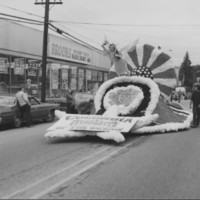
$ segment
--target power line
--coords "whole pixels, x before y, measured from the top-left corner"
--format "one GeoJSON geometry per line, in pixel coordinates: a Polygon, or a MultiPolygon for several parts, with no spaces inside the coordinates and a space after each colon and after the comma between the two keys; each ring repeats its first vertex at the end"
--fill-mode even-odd
{"type": "MultiPolygon", "coordinates": [[[[11,17],[9,18],[0,17],[0,19],[6,20],[14,22],[30,24],[37,25],[42,25],[43,23],[42,21],[30,19],[30,18],[19,17],[15,15],[11,15],[3,13],[0,13],[0,15],[5,15],[3,16],[11,17]],[[12,18],[22,19],[23,20],[9,19],[12,18]]],[[[122,32],[112,30],[104,29],[99,29],[94,27],[91,29],[96,29],[102,31],[107,31],[117,33],[117,34],[130,35],[130,34],[122,32]]],[[[92,41],[93,43],[100,44],[84,36],[79,34],[82,38],[83,37],[87,39],[88,40],[92,41]]],[[[60,29],[56,27],[54,31],[58,33],[57,29],[60,29]]],[[[151,37],[156,37],[151,35],[146,35],[146,36],[151,37]]],[[[84,26],[81,28],[90,28],[85,26],[84,26]]],[[[85,41],[85,44],[89,47],[87,43],[85,41]]],[[[82,44],[83,42],[83,41],[79,39],[82,44]]],[[[77,38],[74,38],[76,41],[77,43],[77,38]]],[[[67,37],[65,36],[67,38],[69,38],[69,34],[67,37]]],[[[62,26],[65,28],[67,28],[63,26],[64,25],[60,25],[62,26]]],[[[91,49],[92,47],[94,49],[95,47],[92,46],[91,49]]],[[[75,32],[75,34],[78,34],[78,33],[75,32]]],[[[158,37],[157,35],[156,38],[158,37]]],[[[165,38],[160,38],[163,39],[165,38]]],[[[54,30],[53,28],[52,30],[54,30]]],[[[65,32],[64,30],[63,32],[65,32]]]]}
{"type": "Polygon", "coordinates": [[[12,19],[1,17],[0,18],[1,19],[14,22],[24,23],[36,25],[42,25],[42,23],[32,22],[25,21],[12,19]]]}
{"type": "MultiPolygon", "coordinates": [[[[57,22],[61,23],[78,24],[86,25],[109,26],[125,26],[142,27],[149,27],[147,26],[154,27],[167,27],[171,26],[188,27],[196,27],[200,26],[200,24],[120,24],[104,23],[100,23],[84,22],[67,21],[64,21],[52,20],[50,21],[55,23],[57,22]]],[[[8,6],[4,5],[5,4],[0,4],[0,6],[7,8],[30,15],[42,18],[44,18],[44,17],[28,12],[21,10],[8,6]]],[[[60,2],[59,2],[53,1],[55,2],[49,3],[51,4],[60,4],[60,2]]],[[[37,2],[37,0],[35,4],[45,4],[43,3],[37,2]]],[[[54,5],[52,5],[53,8],[54,5]]]]}
{"type": "Polygon", "coordinates": [[[19,17],[15,15],[3,14],[5,13],[0,13],[0,15],[7,16],[8,17],[20,19],[30,21],[32,22],[43,23],[42,21],[35,20],[27,18],[21,17],[19,17]]]}
{"type": "MultiPolygon", "coordinates": [[[[0,19],[9,20],[13,22],[25,23],[30,24],[37,25],[41,25],[44,23],[41,21],[35,20],[27,18],[21,17],[19,17],[15,15],[11,15],[3,13],[0,13],[0,15],[7,16],[5,17],[0,17],[0,19]],[[9,19],[11,18],[15,18],[17,19],[9,19]],[[6,18],[6,17],[10,17],[10,18],[6,18]],[[18,19],[20,20],[17,20],[18,19]]],[[[75,39],[76,43],[78,41],[82,43],[80,44],[84,44],[88,47],[99,51],[100,50],[96,48],[91,45],[90,45],[87,43],[73,36],[65,31],[60,29],[52,24],[49,23],[49,25],[51,25],[54,29],[50,29],[53,30],[55,29],[55,32],[56,32],[62,35],[62,33],[67,35],[67,36],[72,38],[75,39]]]]}
{"type": "Polygon", "coordinates": [[[1,4],[0,5],[0,6],[11,9],[12,10],[13,10],[24,13],[30,15],[35,16],[41,18],[45,18],[38,15],[24,11],[11,7],[1,4]]]}
{"type": "Polygon", "coordinates": [[[69,35],[65,34],[58,33],[59,32],[54,29],[55,28],[50,27],[48,28],[57,33],[62,35],[62,37],[67,38],[69,40],[77,43],[90,49],[97,50],[95,51],[101,52],[102,52],[102,51],[96,48],[91,45],[90,45],[87,43],[83,44],[81,41],[77,41],[74,37],[73,40],[69,35]]]}
{"type": "Polygon", "coordinates": [[[96,50],[98,51],[102,51],[93,46],[88,44],[88,43],[85,42],[81,40],[74,36],[73,36],[67,32],[58,28],[52,24],[50,23],[49,25],[53,27],[59,34],[63,35],[63,34],[67,35],[67,36],[72,38],[80,42],[82,43],[80,44],[85,44],[86,46],[96,50]]]}
{"type": "Polygon", "coordinates": [[[60,24],[58,25],[62,26],[65,30],[66,29],[71,32],[74,32],[75,34],[80,36],[92,42],[98,44],[96,45],[100,45],[100,44],[93,40],[90,39],[92,38],[85,37],[85,36],[78,33],[77,32],[65,27],[66,26],[64,26],[60,24]]]}
{"type": "Polygon", "coordinates": [[[57,22],[61,23],[76,24],[83,25],[102,26],[121,26],[140,27],[167,27],[172,26],[172,27],[176,26],[183,27],[181,26],[185,27],[189,27],[200,26],[200,24],[115,24],[109,23],[111,24],[107,23],[97,23],[85,22],[81,22],[67,21],[63,21],[51,20],[51,22],[57,22]]]}

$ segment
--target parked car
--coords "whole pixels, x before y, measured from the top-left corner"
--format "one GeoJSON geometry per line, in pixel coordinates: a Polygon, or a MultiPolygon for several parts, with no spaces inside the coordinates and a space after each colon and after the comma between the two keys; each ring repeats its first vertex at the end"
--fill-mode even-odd
{"type": "MultiPolygon", "coordinates": [[[[94,94],[87,93],[83,92],[75,92],[74,95],[75,100],[75,104],[76,108],[80,103],[86,102],[90,102],[93,101],[94,97],[94,94]]],[[[59,105],[59,110],[64,111],[66,112],[67,110],[67,105],[66,98],[64,97],[60,97],[62,98],[52,98],[46,99],[46,102],[50,103],[54,103],[59,105]]]]}
{"type": "MultiPolygon", "coordinates": [[[[0,126],[2,126],[4,124],[11,124],[15,127],[17,128],[21,126],[23,122],[26,122],[26,119],[22,118],[24,117],[21,117],[19,109],[19,105],[17,101],[16,97],[8,96],[0,96],[0,126]]],[[[42,120],[46,122],[50,122],[54,121],[55,117],[54,111],[59,108],[57,104],[47,103],[41,103],[39,100],[32,96],[30,96],[28,97],[31,104],[31,112],[33,121],[38,120],[42,120]]]]}
{"type": "Polygon", "coordinates": [[[49,98],[51,99],[46,99],[46,102],[56,104],[58,105],[58,109],[61,111],[64,111],[65,112],[67,108],[66,98],[49,98]]]}

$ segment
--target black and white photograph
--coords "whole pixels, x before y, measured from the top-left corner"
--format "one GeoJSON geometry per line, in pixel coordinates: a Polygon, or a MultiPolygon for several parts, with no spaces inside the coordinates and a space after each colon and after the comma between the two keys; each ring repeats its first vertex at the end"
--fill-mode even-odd
{"type": "Polygon", "coordinates": [[[200,199],[200,54],[200,0],[0,0],[0,163],[0,199],[156,199],[200,199]]]}

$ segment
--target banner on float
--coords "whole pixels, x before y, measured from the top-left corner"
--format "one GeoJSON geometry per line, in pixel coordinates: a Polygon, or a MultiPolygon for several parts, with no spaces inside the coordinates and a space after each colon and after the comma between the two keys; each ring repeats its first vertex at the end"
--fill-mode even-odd
{"type": "Polygon", "coordinates": [[[95,131],[99,132],[112,131],[129,132],[132,127],[134,126],[137,121],[137,119],[136,118],[128,117],[106,117],[99,115],[85,115],[71,114],[67,114],[49,128],[48,127],[47,131],[54,131],[63,129],[67,130],[80,131],[95,131]]]}

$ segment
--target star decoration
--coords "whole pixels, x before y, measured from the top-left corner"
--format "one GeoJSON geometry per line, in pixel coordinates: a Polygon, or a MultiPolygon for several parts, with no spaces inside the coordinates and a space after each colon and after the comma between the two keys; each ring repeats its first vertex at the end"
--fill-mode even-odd
{"type": "Polygon", "coordinates": [[[136,68],[131,71],[131,76],[140,76],[153,79],[153,75],[150,69],[144,66],[140,66],[136,68]]]}

